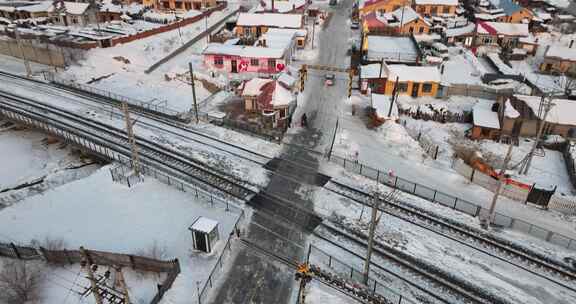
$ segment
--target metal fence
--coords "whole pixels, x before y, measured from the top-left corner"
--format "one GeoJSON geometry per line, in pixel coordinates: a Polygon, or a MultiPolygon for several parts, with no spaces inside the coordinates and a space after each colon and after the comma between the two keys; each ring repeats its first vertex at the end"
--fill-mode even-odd
{"type": "Polygon", "coordinates": [[[110,167],[110,171],[113,181],[130,187],[135,184],[143,182],[144,180],[142,176],[133,174],[133,169],[121,164],[118,164],[111,168],[110,167]]]}
{"type": "MultiPolygon", "coordinates": [[[[484,214],[488,214],[488,210],[477,204],[437,190],[382,171],[365,165],[354,160],[350,160],[333,154],[329,156],[329,160],[344,167],[345,169],[376,181],[391,187],[417,196],[431,202],[440,204],[450,208],[467,214],[474,217],[484,214]]],[[[501,227],[513,229],[530,235],[556,245],[570,249],[576,250],[576,240],[564,235],[527,222],[522,220],[513,218],[496,212],[494,220],[494,224],[501,227]]]]}
{"type": "MultiPolygon", "coordinates": [[[[359,284],[363,284],[363,272],[345,263],[313,245],[310,245],[310,253],[308,262],[312,265],[320,266],[322,268],[331,270],[335,273],[349,280],[359,284]]],[[[373,294],[377,294],[386,299],[391,303],[399,304],[408,303],[416,303],[403,296],[399,293],[389,288],[372,278],[368,278],[368,282],[366,285],[373,294]]]]}
{"type": "MultiPolygon", "coordinates": [[[[204,281],[204,285],[200,290],[200,285],[197,285],[198,299],[198,304],[208,303],[208,299],[210,292],[215,286],[216,281],[221,277],[224,272],[224,268],[223,263],[226,258],[230,257],[232,252],[231,243],[232,238],[235,237],[233,232],[228,237],[225,245],[217,261],[209,275],[205,283],[204,281]]],[[[244,217],[244,211],[242,211],[234,226],[234,232],[237,228],[244,217]]]]}
{"type": "Polygon", "coordinates": [[[169,108],[166,100],[152,100],[147,102],[135,99],[135,98],[125,96],[108,91],[83,84],[65,80],[54,76],[51,72],[46,77],[52,82],[64,86],[70,87],[82,91],[88,92],[92,94],[100,96],[120,102],[125,102],[134,107],[137,107],[146,111],[160,113],[167,116],[174,117],[178,117],[182,116],[183,112],[169,108]]]}

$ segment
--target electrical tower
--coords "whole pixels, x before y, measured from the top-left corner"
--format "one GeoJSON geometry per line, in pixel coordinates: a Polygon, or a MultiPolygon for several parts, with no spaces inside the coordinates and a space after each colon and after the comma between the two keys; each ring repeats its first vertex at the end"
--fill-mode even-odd
{"type": "Polygon", "coordinates": [[[540,102],[538,118],[541,118],[535,141],[531,149],[524,159],[518,164],[520,168],[518,172],[525,175],[527,175],[531,165],[532,159],[540,142],[544,129],[546,125],[546,119],[550,111],[554,105],[552,102],[552,97],[550,96],[547,98],[543,95],[540,102]],[[543,117],[541,116],[543,111],[543,117]]]}

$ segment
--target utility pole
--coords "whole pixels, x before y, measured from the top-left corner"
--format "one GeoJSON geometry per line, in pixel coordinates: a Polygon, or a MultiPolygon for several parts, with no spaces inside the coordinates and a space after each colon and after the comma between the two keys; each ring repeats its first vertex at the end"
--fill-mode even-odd
{"type": "Polygon", "coordinates": [[[140,174],[140,162],[135,138],[133,128],[134,123],[131,121],[130,116],[128,104],[127,102],[122,102],[122,109],[124,113],[125,122],[127,135],[128,137],[131,148],[132,165],[134,172],[138,177],[140,174]]]}
{"type": "Polygon", "coordinates": [[[84,261],[86,262],[85,267],[91,287],[92,293],[94,296],[96,303],[97,304],[102,304],[102,298],[99,292],[99,288],[98,286],[93,272],[91,260],[88,255],[86,251],[83,247],[80,247],[80,252],[83,257],[84,261]]]}
{"type": "Polygon", "coordinates": [[[511,140],[501,169],[498,176],[498,182],[496,190],[493,196],[491,204],[489,210],[488,219],[488,223],[493,223],[495,216],[495,212],[497,201],[503,185],[505,181],[504,175],[506,171],[508,163],[510,162],[513,148],[513,144],[511,140]]]}
{"type": "Polygon", "coordinates": [[[314,49],[315,32],[316,17],[314,17],[313,22],[312,37],[311,48],[314,49]]]}
{"type": "Polygon", "coordinates": [[[197,101],[196,97],[195,86],[193,70],[192,62],[189,62],[189,68],[191,80],[192,93],[193,97],[194,110],[195,112],[196,123],[199,123],[198,110],[197,101]]]}
{"type": "Polygon", "coordinates": [[[206,43],[209,44],[210,40],[210,33],[208,33],[208,16],[206,13],[205,18],[205,28],[206,34],[207,40],[206,38],[206,43]]]}
{"type": "Polygon", "coordinates": [[[527,175],[531,165],[531,162],[541,138],[544,128],[546,124],[546,119],[551,109],[554,105],[552,102],[552,98],[550,95],[547,101],[543,95],[542,97],[540,106],[544,111],[544,115],[541,120],[539,128],[537,134],[536,139],[528,155],[526,161],[522,165],[518,173],[527,175]]]}
{"type": "Polygon", "coordinates": [[[396,79],[393,92],[391,99],[391,102],[390,107],[388,113],[388,117],[392,116],[391,115],[392,110],[395,99],[398,97],[398,86],[399,78],[397,75],[396,79]]]}
{"type": "Polygon", "coordinates": [[[366,285],[368,282],[371,257],[373,248],[374,238],[374,234],[377,223],[377,215],[379,203],[378,193],[379,192],[375,191],[373,197],[373,204],[372,208],[371,221],[369,229],[369,238],[368,243],[367,254],[364,267],[364,272],[363,283],[366,285]]]}
{"type": "Polygon", "coordinates": [[[328,155],[328,160],[329,158],[330,160],[333,149],[333,148],[335,141],[336,135],[338,131],[339,123],[339,117],[337,117],[337,119],[334,133],[332,141],[328,155]]]}
{"type": "Polygon", "coordinates": [[[14,31],[17,44],[23,60],[25,66],[27,77],[31,77],[32,76],[32,72],[30,63],[27,58],[24,52],[24,51],[20,37],[20,35],[18,27],[14,27],[14,31]]]}
{"type": "Polygon", "coordinates": [[[121,287],[124,298],[124,303],[128,304],[130,303],[130,299],[126,282],[125,281],[123,274],[122,269],[120,266],[116,266],[115,268],[116,272],[116,279],[120,287],[121,287]]]}

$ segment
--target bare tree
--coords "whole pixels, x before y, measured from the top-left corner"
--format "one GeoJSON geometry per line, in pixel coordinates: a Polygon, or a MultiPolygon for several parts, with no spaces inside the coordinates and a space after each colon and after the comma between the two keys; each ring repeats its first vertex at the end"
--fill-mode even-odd
{"type": "Polygon", "coordinates": [[[44,279],[44,275],[43,268],[31,262],[17,260],[0,264],[0,300],[10,304],[27,304],[39,302],[39,291],[44,279]]]}
{"type": "Polygon", "coordinates": [[[31,240],[31,245],[35,247],[42,247],[45,249],[52,251],[59,251],[65,249],[66,249],[67,245],[66,241],[64,239],[60,238],[53,238],[49,236],[46,236],[43,241],[35,240],[36,239],[31,240]]]}
{"type": "Polygon", "coordinates": [[[155,241],[148,246],[148,247],[141,249],[136,252],[136,255],[150,258],[158,260],[162,260],[166,259],[166,247],[159,244],[158,241],[154,240],[155,241]]]}

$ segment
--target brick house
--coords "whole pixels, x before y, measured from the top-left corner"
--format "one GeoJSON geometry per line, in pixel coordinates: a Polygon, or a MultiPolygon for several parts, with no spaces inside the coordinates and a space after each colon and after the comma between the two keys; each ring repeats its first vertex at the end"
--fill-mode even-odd
{"type": "MultiPolygon", "coordinates": [[[[541,96],[513,95],[505,103],[501,112],[502,120],[502,133],[515,137],[520,136],[536,136],[544,115],[544,111],[541,106],[541,96]]],[[[552,101],[553,105],[546,119],[546,123],[544,127],[544,134],[551,134],[560,135],[565,137],[574,136],[576,132],[576,101],[565,99],[555,99],[552,101]]]]}
{"type": "Polygon", "coordinates": [[[570,76],[576,76],[576,48],[570,47],[573,46],[573,41],[571,41],[569,46],[565,46],[553,45],[549,46],[545,53],[543,61],[540,66],[540,71],[543,73],[562,73],[566,74],[570,76]]]}
{"type": "Polygon", "coordinates": [[[270,79],[254,78],[245,82],[241,89],[241,96],[244,100],[244,106],[245,112],[258,115],[260,121],[265,127],[272,128],[287,128],[289,120],[296,106],[296,99],[290,90],[277,81],[270,79]]]}
{"type": "Polygon", "coordinates": [[[366,15],[374,12],[382,14],[387,13],[394,11],[403,6],[410,6],[413,2],[410,0],[359,0],[358,13],[360,18],[366,15]]]}
{"type": "Polygon", "coordinates": [[[178,11],[199,10],[211,8],[217,6],[217,0],[143,0],[142,4],[147,7],[152,7],[157,10],[174,10],[178,11]]]}
{"type": "Polygon", "coordinates": [[[414,0],[413,7],[420,15],[425,16],[434,16],[441,15],[452,16],[456,15],[456,11],[458,6],[458,0],[414,0]]]}
{"type": "Polygon", "coordinates": [[[502,47],[515,47],[519,44],[519,39],[529,37],[530,33],[529,34],[528,24],[520,23],[490,22],[478,22],[476,25],[476,36],[475,45],[494,45],[502,47]]]}
{"type": "Polygon", "coordinates": [[[363,21],[363,32],[365,33],[389,35],[406,34],[429,34],[431,24],[423,18],[410,7],[409,6],[405,6],[388,13],[372,12],[364,16],[363,21]]]}
{"type": "Polygon", "coordinates": [[[398,87],[399,95],[418,97],[429,96],[436,97],[440,86],[441,78],[440,72],[437,67],[429,66],[410,66],[402,64],[385,64],[376,63],[362,66],[360,72],[361,92],[367,93],[369,87],[372,93],[376,93],[386,95],[392,95],[397,77],[398,79],[398,87]]]}

